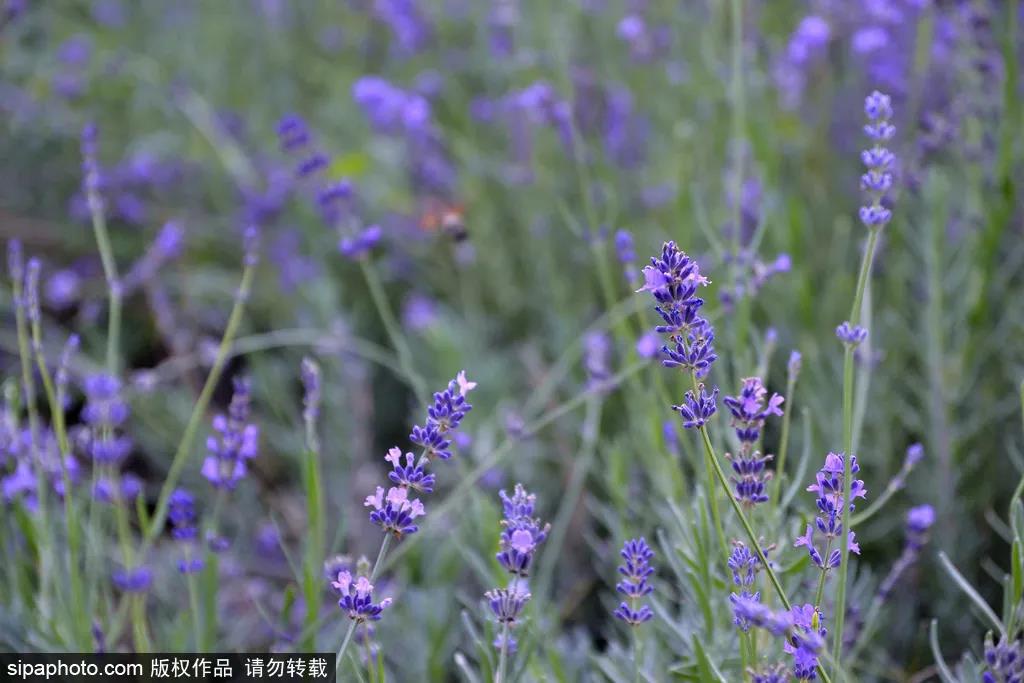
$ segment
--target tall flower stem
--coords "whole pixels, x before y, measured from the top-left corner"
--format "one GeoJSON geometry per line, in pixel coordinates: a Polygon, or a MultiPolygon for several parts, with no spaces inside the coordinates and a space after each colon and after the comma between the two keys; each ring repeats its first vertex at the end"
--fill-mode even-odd
{"type": "Polygon", "coordinates": [[[255,274],[256,264],[247,259],[233,307],[213,364],[191,414],[159,495],[156,509],[144,536],[142,555],[146,552],[163,528],[168,510],[169,498],[180,477],[193,445],[196,433],[226,364],[235,337],[240,326],[255,274]]]}
{"type": "Polygon", "coordinates": [[[87,198],[94,232],[108,288],[109,303],[107,348],[106,353],[106,366],[109,373],[116,377],[118,373],[120,350],[119,346],[120,336],[122,297],[122,290],[104,213],[102,200],[93,182],[87,182],[87,198]]]}
{"type": "MultiPolygon", "coordinates": [[[[754,550],[774,589],[786,610],[790,610],[792,606],[777,576],[768,561],[761,547],[758,539],[740,504],[732,493],[730,489],[728,480],[717,459],[706,426],[701,426],[699,430],[704,444],[706,454],[713,468],[721,487],[726,493],[736,515],[740,521],[749,540],[751,546],[754,550]]],[[[830,683],[831,679],[820,664],[817,668],[818,673],[824,683],[830,683]]]]}
{"type": "MultiPolygon", "coordinates": [[[[716,481],[714,469],[718,466],[705,428],[701,427],[701,432],[705,442],[705,463],[707,482],[707,493],[713,524],[722,551],[728,553],[729,549],[721,519],[721,515],[718,503],[716,481]]],[[[691,373],[694,395],[699,396],[700,392],[696,373],[691,373]]],[[[726,494],[732,501],[733,497],[726,482],[725,488],[726,494]]]]}
{"type": "MultiPolygon", "coordinates": [[[[637,626],[634,625],[630,628],[632,637],[634,668],[634,683],[640,683],[642,679],[641,674],[641,657],[642,653],[641,648],[641,639],[639,638],[637,626]]],[[[631,607],[635,610],[637,601],[633,598],[631,607]]]]}
{"type": "MultiPolygon", "coordinates": [[[[36,404],[36,390],[32,364],[32,352],[30,342],[30,331],[25,311],[23,292],[24,265],[21,261],[21,248],[19,243],[13,243],[9,248],[12,254],[11,278],[16,324],[18,353],[20,361],[22,378],[22,391],[28,417],[30,440],[30,453],[34,462],[39,462],[39,446],[40,434],[39,417],[36,404]]],[[[40,596],[51,596],[52,553],[54,546],[51,540],[51,529],[49,521],[48,489],[43,478],[42,469],[38,467],[37,493],[39,516],[37,547],[40,555],[40,596]]],[[[47,615],[49,598],[45,597],[41,601],[41,610],[47,615]]]]}
{"type": "Polygon", "coordinates": [[[78,630],[77,635],[88,649],[92,644],[90,616],[88,606],[84,600],[79,559],[81,555],[81,527],[73,510],[71,481],[66,461],[71,452],[61,400],[43,354],[41,323],[36,318],[31,324],[32,344],[36,358],[38,371],[50,406],[53,429],[57,439],[62,480],[64,488],[63,502],[68,546],[68,565],[72,604],[76,617],[74,623],[78,630]]]}
{"type": "Polygon", "coordinates": [[[388,301],[378,274],[374,266],[365,259],[360,259],[359,263],[369,290],[370,295],[392,344],[395,348],[401,370],[413,385],[418,402],[422,404],[429,404],[429,396],[423,379],[415,370],[411,351],[401,330],[391,306],[388,301]]]}
{"type": "Polygon", "coordinates": [[[499,655],[499,662],[497,671],[494,679],[494,683],[504,683],[506,677],[506,673],[508,654],[509,625],[507,621],[503,623],[501,635],[502,640],[499,655]]]}
{"type": "Polygon", "coordinates": [[[769,509],[775,510],[781,493],[782,480],[785,475],[785,467],[788,451],[791,417],[793,410],[793,398],[795,393],[796,379],[796,373],[790,372],[787,378],[786,396],[787,406],[782,419],[778,458],[776,468],[776,475],[777,481],[770,494],[769,509]]]}
{"type": "MultiPolygon", "coordinates": [[[[385,533],[376,559],[370,573],[369,580],[372,582],[376,577],[383,563],[390,544],[391,536],[390,534],[385,533]]],[[[359,622],[356,620],[352,620],[339,649],[336,658],[336,669],[340,669],[345,653],[352,638],[359,622]]]]}
{"type": "MultiPolygon", "coordinates": [[[[843,504],[840,514],[843,537],[848,534],[849,503],[851,494],[852,482],[853,407],[854,381],[854,346],[847,343],[844,354],[843,387],[843,405],[844,486],[843,504]]],[[[842,650],[849,558],[849,543],[841,543],[839,575],[834,616],[835,622],[832,658],[835,662],[839,662],[842,650]]],[[[860,319],[865,289],[869,279],[880,230],[877,226],[869,230],[868,240],[860,268],[850,318],[850,324],[856,326],[860,319]]]]}

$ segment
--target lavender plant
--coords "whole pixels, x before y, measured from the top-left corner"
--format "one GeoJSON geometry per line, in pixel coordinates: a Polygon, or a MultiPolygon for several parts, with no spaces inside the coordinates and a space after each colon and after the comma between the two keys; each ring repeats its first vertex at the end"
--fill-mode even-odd
{"type": "Polygon", "coordinates": [[[8,245],[8,272],[0,291],[0,549],[0,650],[334,652],[339,680],[587,681],[1014,680],[1020,675],[1022,454],[1016,394],[1024,359],[1021,310],[1021,14],[1016,3],[970,2],[658,3],[415,2],[174,4],[97,0],[74,7],[0,0],[0,232],[8,245]],[[480,392],[460,374],[434,395],[430,383],[470,366],[480,392]]]}

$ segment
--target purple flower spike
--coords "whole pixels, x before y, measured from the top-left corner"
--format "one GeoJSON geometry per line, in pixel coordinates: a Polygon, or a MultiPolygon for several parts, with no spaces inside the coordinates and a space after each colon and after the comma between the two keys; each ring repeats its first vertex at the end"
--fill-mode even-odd
{"type": "Polygon", "coordinates": [[[409,499],[409,492],[407,488],[399,487],[393,487],[388,490],[386,495],[383,487],[378,486],[374,495],[367,497],[364,502],[364,506],[373,508],[370,517],[371,522],[378,525],[387,533],[391,533],[395,538],[400,540],[403,536],[415,533],[419,527],[413,523],[416,518],[425,515],[425,509],[421,501],[417,499],[409,499]]]}
{"type": "Polygon", "coordinates": [[[649,564],[654,555],[644,537],[627,540],[620,554],[625,563],[618,567],[618,573],[624,577],[616,586],[616,590],[627,597],[627,601],[621,602],[613,615],[633,627],[653,619],[653,613],[649,606],[639,601],[653,592],[653,588],[647,580],[656,572],[649,564]]]}
{"type": "Polygon", "coordinates": [[[739,593],[732,593],[730,597],[734,615],[733,622],[742,632],[747,632],[753,624],[749,618],[744,608],[749,602],[760,603],[760,592],[751,592],[752,585],[754,585],[759,564],[757,557],[743,544],[737,542],[728,561],[728,566],[732,573],[734,584],[741,589],[739,593]]]}
{"type": "Polygon", "coordinates": [[[516,484],[513,494],[510,498],[504,490],[498,492],[504,507],[504,518],[501,523],[503,527],[500,539],[500,549],[496,557],[499,562],[507,571],[515,576],[525,578],[529,576],[533,558],[539,546],[545,541],[550,530],[550,524],[541,525],[540,518],[533,518],[536,496],[528,493],[521,484],[516,484]]]}
{"type": "MultiPolygon", "coordinates": [[[[794,547],[806,547],[812,560],[824,573],[840,565],[841,549],[836,541],[845,537],[850,551],[859,554],[860,550],[852,530],[844,533],[841,518],[843,514],[843,498],[844,458],[842,454],[829,453],[821,470],[817,473],[815,482],[806,489],[817,494],[817,506],[818,514],[813,525],[808,524],[804,535],[797,538],[794,547]],[[814,533],[816,529],[824,538],[824,555],[815,545],[814,533]]],[[[851,515],[855,507],[853,501],[859,498],[866,498],[866,489],[862,480],[856,479],[851,482],[851,500],[848,505],[851,515]]],[[[851,475],[860,471],[855,456],[851,456],[851,475]]]]}
{"type": "Polygon", "coordinates": [[[257,456],[259,433],[259,427],[249,422],[250,410],[251,387],[248,379],[236,378],[234,385],[234,392],[227,415],[218,415],[214,418],[212,426],[217,435],[208,436],[207,443],[208,454],[202,467],[202,475],[217,489],[233,490],[247,473],[247,462],[257,456]]]}
{"type": "Polygon", "coordinates": [[[848,321],[845,321],[836,328],[836,336],[843,344],[855,347],[860,345],[868,336],[868,332],[864,327],[851,325],[848,321]]]}
{"type": "Polygon", "coordinates": [[[868,229],[878,229],[885,226],[891,219],[891,211],[883,205],[894,182],[893,169],[896,156],[882,145],[893,137],[896,129],[889,122],[893,115],[890,97],[875,90],[865,101],[865,113],[870,122],[864,126],[864,132],[874,143],[871,149],[861,152],[861,160],[868,169],[861,177],[861,189],[869,203],[860,209],[859,215],[862,222],[868,229]]]}
{"type": "Polygon", "coordinates": [[[338,603],[342,610],[346,612],[349,618],[359,623],[380,620],[381,614],[393,601],[389,598],[384,599],[377,603],[373,602],[373,594],[374,587],[365,575],[354,579],[351,573],[346,570],[339,572],[336,580],[331,585],[341,596],[338,603]]]}
{"type": "Polygon", "coordinates": [[[682,405],[675,405],[671,407],[682,415],[684,428],[690,429],[703,427],[711,417],[715,414],[717,409],[716,404],[718,392],[717,386],[710,395],[706,394],[702,383],[698,388],[700,394],[696,394],[692,391],[686,391],[682,405]]]}
{"type": "Polygon", "coordinates": [[[112,576],[112,580],[115,586],[121,591],[127,593],[143,593],[147,591],[151,584],[152,580],[152,571],[147,567],[142,566],[132,569],[124,569],[115,571],[112,576]]]}

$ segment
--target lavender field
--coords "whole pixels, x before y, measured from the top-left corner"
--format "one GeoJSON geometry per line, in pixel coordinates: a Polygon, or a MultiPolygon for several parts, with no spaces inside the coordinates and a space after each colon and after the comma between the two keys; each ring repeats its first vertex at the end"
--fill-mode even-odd
{"type": "Polygon", "coordinates": [[[0,287],[0,652],[329,653],[339,681],[398,682],[1024,682],[1024,4],[1003,0],[0,0],[0,234],[7,252],[0,287]]]}

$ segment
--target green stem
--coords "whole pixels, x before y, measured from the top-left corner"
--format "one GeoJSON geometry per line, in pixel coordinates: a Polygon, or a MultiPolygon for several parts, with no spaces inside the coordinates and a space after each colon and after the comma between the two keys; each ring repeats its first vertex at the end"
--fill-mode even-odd
{"type": "Polygon", "coordinates": [[[159,495],[156,509],[144,536],[143,548],[140,554],[144,555],[163,528],[168,510],[169,498],[177,483],[190,453],[197,430],[225,366],[234,339],[239,329],[255,272],[255,263],[247,263],[243,272],[240,287],[215,359],[188,421],[181,441],[176,451],[159,495]]]}
{"type": "Polygon", "coordinates": [[[775,475],[778,480],[770,493],[769,509],[775,510],[778,502],[785,474],[785,466],[788,452],[791,417],[793,411],[796,380],[796,373],[790,372],[787,379],[786,393],[785,397],[787,404],[783,417],[779,447],[779,455],[776,466],[775,475]]]}
{"type": "MultiPolygon", "coordinates": [[[[849,563],[849,543],[845,541],[849,531],[849,508],[852,484],[853,398],[854,370],[854,346],[847,344],[844,354],[843,385],[843,435],[844,461],[843,504],[839,513],[842,527],[840,548],[841,556],[834,618],[835,622],[832,658],[838,664],[841,658],[846,604],[846,593],[849,563]]],[[[860,268],[850,319],[851,325],[856,326],[860,319],[864,293],[869,278],[880,229],[872,228],[869,233],[869,237],[860,268]]]]}
{"type": "MultiPolygon", "coordinates": [[[[32,354],[29,328],[22,299],[22,280],[18,273],[12,273],[12,290],[15,307],[18,352],[22,374],[22,389],[29,422],[29,431],[31,439],[30,452],[33,462],[39,462],[39,442],[40,434],[34,375],[32,371],[32,354]]],[[[51,537],[51,528],[49,518],[49,490],[42,468],[37,468],[37,502],[39,522],[36,530],[39,536],[38,546],[40,559],[40,593],[45,596],[51,595],[51,575],[52,559],[51,554],[54,547],[51,537]]],[[[48,597],[42,603],[44,615],[48,612],[48,597]]]]}
{"type": "MultiPolygon", "coordinates": [[[[635,625],[631,625],[630,628],[632,637],[633,645],[634,673],[634,683],[638,683],[642,680],[641,675],[641,640],[638,634],[638,627],[635,625]]],[[[634,603],[633,608],[635,609],[636,605],[634,603]]]]}
{"type": "MultiPolygon", "coordinates": [[[[718,539],[722,551],[728,553],[729,549],[722,523],[718,502],[716,482],[714,468],[718,466],[714,459],[714,452],[710,445],[710,441],[707,437],[706,429],[702,426],[701,431],[705,438],[705,463],[707,482],[707,493],[711,515],[718,539]]],[[[696,374],[694,371],[691,375],[695,400],[699,400],[700,390],[696,374]]],[[[725,489],[727,497],[733,500],[733,496],[726,482],[725,489]]]]}
{"type": "Polygon", "coordinates": [[[88,201],[95,238],[97,243],[108,288],[109,302],[106,366],[109,373],[116,377],[118,373],[119,357],[119,343],[122,299],[121,286],[104,213],[102,200],[91,183],[87,183],[88,189],[88,201]]]}
{"type": "Polygon", "coordinates": [[[68,559],[69,579],[72,601],[72,608],[76,610],[74,623],[78,626],[80,642],[90,650],[92,644],[90,619],[88,606],[84,600],[79,559],[81,555],[81,530],[77,516],[73,513],[71,480],[65,459],[70,456],[71,450],[65,423],[64,410],[42,352],[42,335],[41,326],[38,321],[34,321],[31,327],[33,349],[34,347],[38,370],[51,411],[51,420],[54,432],[57,438],[62,480],[64,487],[63,503],[68,546],[68,559]]]}
{"type": "MultiPolygon", "coordinates": [[[[707,455],[714,468],[715,473],[722,488],[726,493],[735,513],[742,525],[751,545],[755,551],[762,566],[785,609],[790,610],[792,606],[779,580],[761,548],[760,543],[739,503],[731,492],[727,478],[716,457],[705,425],[699,428],[707,455]]],[[[824,683],[830,683],[831,679],[820,664],[817,671],[824,683]]]]}
{"type": "Polygon", "coordinates": [[[193,629],[195,640],[195,646],[198,650],[200,637],[203,632],[201,617],[202,616],[199,604],[198,589],[196,583],[195,573],[192,571],[191,562],[191,554],[190,550],[186,549],[185,554],[185,560],[187,572],[186,579],[192,616],[193,629]]]}
{"type": "Polygon", "coordinates": [[[411,352],[387,298],[378,274],[374,266],[365,259],[360,259],[359,263],[369,290],[370,295],[398,357],[400,368],[413,385],[419,403],[425,405],[429,403],[429,396],[423,379],[415,370],[411,352]]]}
{"type": "Polygon", "coordinates": [[[502,627],[502,638],[499,657],[499,662],[497,672],[493,683],[503,683],[506,679],[507,657],[509,630],[509,623],[505,620],[502,627]]]}

